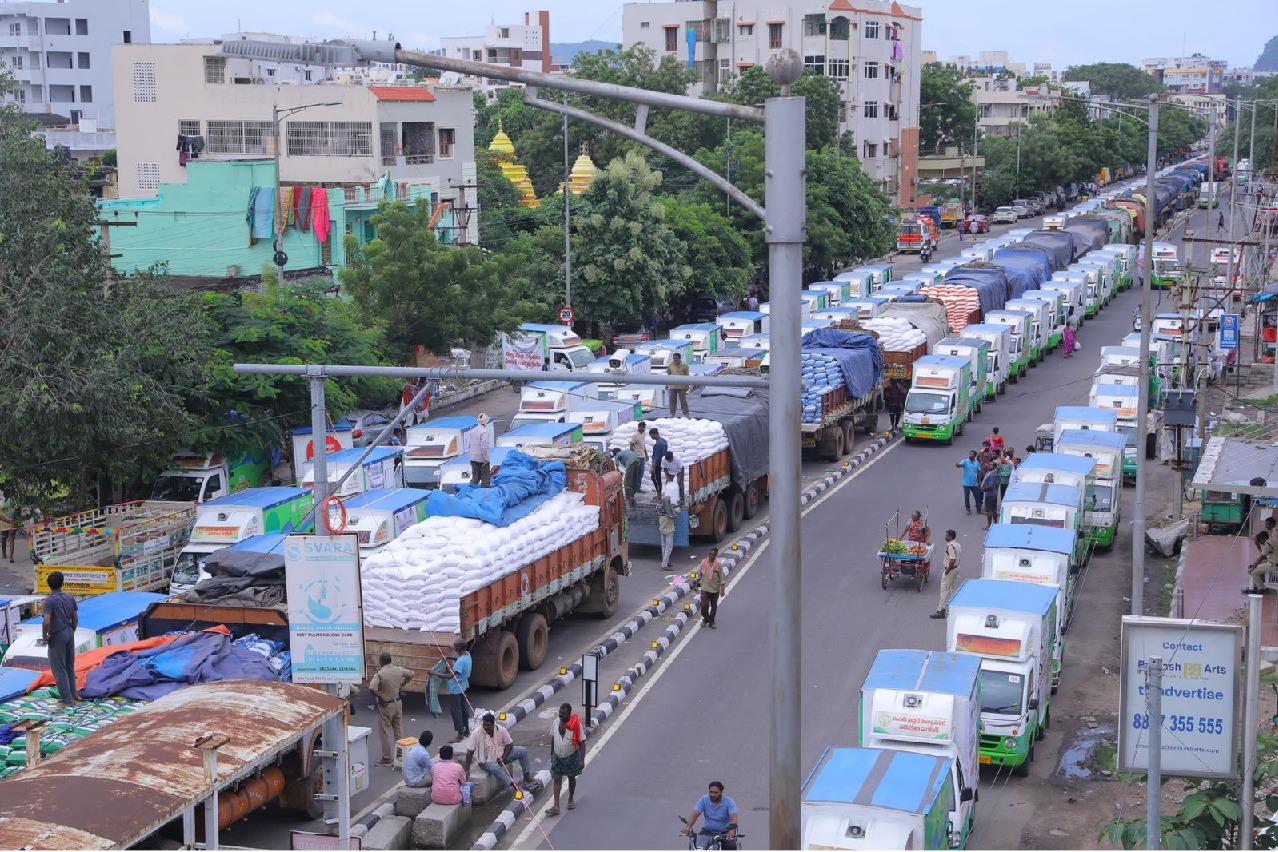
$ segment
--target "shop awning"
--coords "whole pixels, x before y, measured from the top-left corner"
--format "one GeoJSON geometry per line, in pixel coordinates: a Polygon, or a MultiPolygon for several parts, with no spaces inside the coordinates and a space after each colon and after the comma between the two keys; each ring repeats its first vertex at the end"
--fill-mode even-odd
{"type": "Polygon", "coordinates": [[[1192,484],[1194,489],[1268,497],[1278,497],[1278,444],[1239,438],[1211,437],[1200,459],[1192,484]]]}

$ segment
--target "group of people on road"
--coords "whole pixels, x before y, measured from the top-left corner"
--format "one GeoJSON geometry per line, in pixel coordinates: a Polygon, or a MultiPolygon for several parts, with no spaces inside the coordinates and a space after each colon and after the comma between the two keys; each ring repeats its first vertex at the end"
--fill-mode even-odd
{"type": "Polygon", "coordinates": [[[968,456],[954,465],[962,471],[962,482],[965,510],[970,516],[974,504],[977,513],[985,517],[987,530],[996,522],[999,504],[1021,459],[1000,435],[998,427],[994,427],[983,443],[980,451],[970,450],[968,456]]]}

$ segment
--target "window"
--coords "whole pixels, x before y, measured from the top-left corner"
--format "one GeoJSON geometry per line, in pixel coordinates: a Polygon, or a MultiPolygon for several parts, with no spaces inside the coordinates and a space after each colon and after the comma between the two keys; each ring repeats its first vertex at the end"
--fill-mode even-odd
{"type": "Polygon", "coordinates": [[[191,136],[200,135],[200,120],[179,120],[179,127],[178,131],[179,135],[191,136]]]}
{"type": "Polygon", "coordinates": [[[510,37],[508,28],[500,28],[500,38],[505,39],[511,38],[510,37]]]}
{"type": "Polygon", "coordinates": [[[49,85],[49,100],[53,103],[75,103],[75,87],[71,85],[49,85]]]}
{"type": "Polygon", "coordinates": [[[312,71],[307,69],[304,73],[304,81],[308,82],[312,82],[312,71]]]}
{"type": "Polygon", "coordinates": [[[45,18],[45,29],[46,35],[71,35],[71,19],[63,18],[45,18]]]}
{"type": "Polygon", "coordinates": [[[139,162],[137,165],[137,189],[141,191],[154,191],[158,190],[160,168],[158,163],[150,162],[139,162]]]}
{"type": "Polygon", "coordinates": [[[779,23],[768,23],[769,33],[769,49],[781,49],[783,46],[783,24],[779,23]]]}
{"type": "Polygon", "coordinates": [[[286,151],[289,156],[317,156],[372,157],[372,122],[344,122],[294,121],[288,123],[286,135],[286,151]]]}
{"type": "Polygon", "coordinates": [[[133,97],[135,103],[153,103],[157,101],[156,71],[155,62],[133,62],[132,67],[133,97]]]}
{"type": "Polygon", "coordinates": [[[88,19],[81,19],[77,18],[75,21],[75,25],[76,35],[81,36],[86,36],[89,34],[88,27],[88,19]]]}
{"type": "Polygon", "coordinates": [[[878,143],[866,142],[864,146],[865,153],[864,155],[866,159],[873,159],[878,157],[878,143]]]}
{"type": "Polygon", "coordinates": [[[82,85],[79,87],[80,91],[80,102],[85,103],[93,103],[92,89],[92,85],[82,85]]]}
{"type": "Polygon", "coordinates": [[[827,72],[830,77],[842,80],[846,80],[849,75],[849,61],[846,59],[832,59],[828,59],[827,68],[827,72]]]}
{"type": "Polygon", "coordinates": [[[207,84],[224,84],[226,80],[226,61],[225,57],[215,56],[203,56],[204,74],[204,82],[207,84]]]}
{"type": "MultiPolygon", "coordinates": [[[[273,126],[271,121],[225,121],[209,120],[207,123],[206,148],[210,153],[229,154],[265,154],[270,153],[268,142],[273,139],[273,126]]],[[[196,121],[196,133],[186,135],[198,135],[198,121],[196,121]]]]}
{"type": "Polygon", "coordinates": [[[646,21],[642,21],[644,22],[640,22],[640,29],[650,29],[650,22],[646,21]]]}
{"type": "Polygon", "coordinates": [[[77,67],[80,69],[90,69],[91,65],[91,60],[90,53],[86,52],[77,52],[77,67]]]}
{"type": "Polygon", "coordinates": [[[442,128],[438,130],[438,156],[443,159],[452,158],[456,140],[456,133],[455,129],[449,128],[442,128]]]}
{"type": "Polygon", "coordinates": [[[70,52],[56,51],[47,51],[46,58],[47,67],[53,69],[70,69],[73,67],[72,62],[72,55],[70,52]]]}
{"type": "Polygon", "coordinates": [[[825,59],[824,55],[805,55],[804,60],[804,64],[805,70],[810,70],[819,75],[824,75],[825,71],[825,59]]]}
{"type": "Polygon", "coordinates": [[[878,39],[880,36],[880,23],[877,21],[867,21],[864,26],[863,31],[864,37],[867,39],[878,39]]]}
{"type": "Polygon", "coordinates": [[[841,17],[837,17],[829,22],[829,37],[833,40],[849,40],[849,22],[847,18],[841,17]]]}
{"type": "Polygon", "coordinates": [[[18,103],[23,104],[27,103],[27,91],[23,88],[18,88],[16,91],[16,98],[18,103]]]}
{"type": "Polygon", "coordinates": [[[804,36],[816,36],[825,35],[827,29],[827,25],[823,14],[811,14],[804,17],[804,36]]]}
{"type": "Polygon", "coordinates": [[[275,77],[276,68],[267,68],[266,73],[268,77],[275,77]]]}
{"type": "Polygon", "coordinates": [[[13,69],[18,71],[23,70],[23,56],[19,55],[10,55],[10,64],[13,69]]]}
{"type": "Polygon", "coordinates": [[[864,66],[864,77],[867,79],[879,79],[879,63],[875,62],[866,62],[864,66]]]}
{"type": "Polygon", "coordinates": [[[131,31],[126,30],[122,32],[122,43],[127,44],[131,43],[131,31]]]}
{"type": "Polygon", "coordinates": [[[863,117],[869,119],[875,119],[879,117],[879,104],[876,102],[869,102],[864,105],[863,110],[863,117]]]}
{"type": "Polygon", "coordinates": [[[738,26],[738,35],[744,37],[752,37],[754,34],[754,24],[743,24],[738,26]]]}
{"type": "Polygon", "coordinates": [[[22,35],[22,30],[21,23],[9,23],[9,35],[14,37],[22,35]]]}
{"type": "Polygon", "coordinates": [[[718,62],[718,74],[717,81],[720,86],[724,85],[732,79],[732,73],[731,60],[728,58],[720,58],[718,62]]]}
{"type": "Polygon", "coordinates": [[[664,39],[664,48],[666,52],[676,52],[678,48],[678,30],[677,26],[668,26],[663,27],[664,39]]]}

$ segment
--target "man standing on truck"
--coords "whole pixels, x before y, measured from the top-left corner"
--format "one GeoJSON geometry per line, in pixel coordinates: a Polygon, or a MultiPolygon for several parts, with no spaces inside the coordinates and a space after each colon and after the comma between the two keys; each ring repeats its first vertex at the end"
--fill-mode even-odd
{"type": "Polygon", "coordinates": [[[700,602],[700,609],[702,617],[702,624],[710,629],[717,629],[716,621],[718,602],[726,581],[723,567],[718,558],[718,547],[711,547],[707,557],[698,565],[698,581],[701,587],[700,602]]]}
{"type": "Polygon", "coordinates": [[[482,487],[488,487],[490,483],[491,468],[490,463],[490,439],[488,429],[490,418],[486,413],[479,413],[477,420],[477,424],[470,432],[470,448],[471,484],[482,487]]]}
{"type": "Polygon", "coordinates": [[[637,483],[634,476],[635,469],[639,466],[640,462],[635,453],[628,449],[622,449],[615,447],[610,450],[610,455],[616,466],[623,476],[623,491],[628,505],[633,506],[637,483]]]}
{"type": "Polygon", "coordinates": [[[635,431],[629,439],[629,450],[636,455],[638,460],[632,471],[633,481],[629,483],[631,490],[631,506],[634,502],[633,496],[639,492],[643,478],[648,457],[646,438],[647,430],[645,421],[640,421],[635,431]]]}
{"type": "Polygon", "coordinates": [[[649,431],[649,436],[653,441],[651,478],[655,491],[660,494],[662,486],[661,462],[664,458],[668,448],[668,442],[661,436],[658,429],[654,428],[649,431]]]}
{"type": "Polygon", "coordinates": [[[413,677],[413,672],[400,666],[394,665],[390,654],[384,652],[379,655],[379,669],[369,681],[368,687],[375,700],[379,721],[379,732],[382,755],[378,765],[390,765],[392,761],[394,745],[403,736],[402,727],[402,701],[399,694],[413,677]]]}
{"type": "Polygon", "coordinates": [[[946,618],[948,611],[948,604],[956,588],[958,581],[958,571],[962,550],[961,546],[956,539],[956,530],[949,529],[944,534],[945,544],[938,610],[929,617],[936,619],[946,618]]]}
{"type": "MultiPolygon", "coordinates": [[[[676,417],[677,405],[681,402],[683,417],[690,417],[687,396],[689,389],[685,386],[669,386],[668,391],[670,396],[669,403],[669,413],[672,418],[676,417]]],[[[681,353],[674,352],[666,373],[671,376],[689,376],[689,366],[683,362],[681,353]]]]}
{"type": "Polygon", "coordinates": [[[60,703],[64,706],[72,705],[80,700],[76,688],[75,663],[75,632],[78,627],[78,606],[74,598],[62,591],[64,576],[61,571],[53,571],[47,580],[51,593],[43,600],[42,637],[48,649],[48,657],[58,690],[60,703]]]}

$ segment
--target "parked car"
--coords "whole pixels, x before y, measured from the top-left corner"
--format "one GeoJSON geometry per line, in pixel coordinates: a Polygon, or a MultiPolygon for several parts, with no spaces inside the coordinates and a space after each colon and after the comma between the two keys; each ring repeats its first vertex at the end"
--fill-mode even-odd
{"type": "Polygon", "coordinates": [[[994,224],[1015,224],[1019,217],[1018,213],[1014,207],[1010,206],[999,206],[989,218],[989,221],[994,224]]]}
{"type": "MultiPolygon", "coordinates": [[[[381,411],[371,410],[349,412],[347,417],[352,424],[352,445],[356,448],[363,448],[369,446],[372,442],[392,420],[393,416],[381,411]]],[[[404,434],[404,427],[401,423],[385,443],[392,445],[402,445],[404,434]]]]}
{"type": "Polygon", "coordinates": [[[962,229],[964,233],[974,233],[979,234],[988,233],[990,229],[990,220],[987,216],[980,214],[971,214],[962,221],[962,229]]]}
{"type": "Polygon", "coordinates": [[[1018,219],[1030,218],[1032,214],[1028,204],[1022,201],[1011,204],[1012,208],[1016,214],[1018,219]]]}
{"type": "Polygon", "coordinates": [[[611,323],[612,337],[611,346],[614,350],[619,347],[632,347],[637,344],[650,340],[652,336],[650,331],[642,320],[622,320],[611,323]]]}

